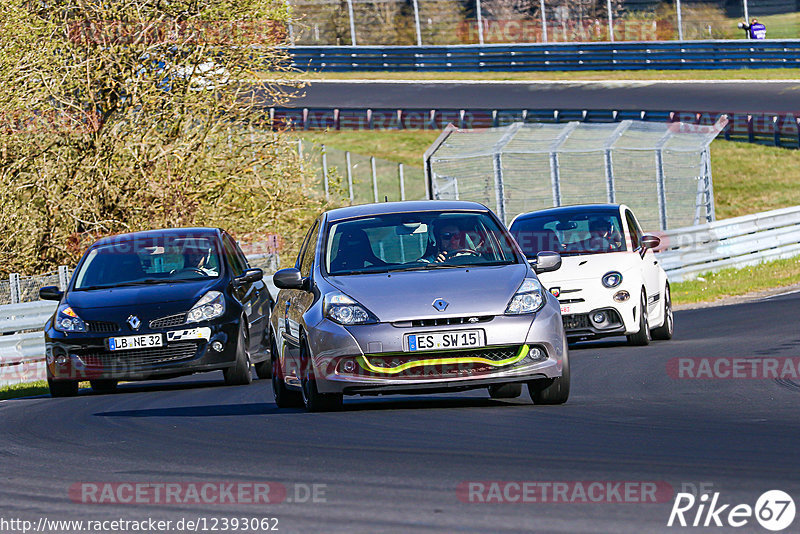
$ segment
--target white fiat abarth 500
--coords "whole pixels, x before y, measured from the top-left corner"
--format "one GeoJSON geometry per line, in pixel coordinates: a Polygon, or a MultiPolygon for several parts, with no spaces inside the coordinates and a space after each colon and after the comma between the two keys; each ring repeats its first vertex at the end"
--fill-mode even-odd
{"type": "Polygon", "coordinates": [[[517,215],[509,229],[528,258],[533,260],[539,251],[556,251],[564,258],[559,271],[540,274],[540,281],[559,300],[566,334],[569,340],[577,341],[600,337],[626,335],[629,343],[644,346],[652,339],[670,339],[674,333],[669,282],[653,251],[661,243],[658,237],[644,234],[631,209],[624,205],[597,204],[560,207],[517,215]]]}

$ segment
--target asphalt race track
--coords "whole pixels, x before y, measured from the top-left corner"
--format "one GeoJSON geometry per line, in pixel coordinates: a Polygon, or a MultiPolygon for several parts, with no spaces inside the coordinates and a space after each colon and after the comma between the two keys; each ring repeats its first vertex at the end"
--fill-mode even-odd
{"type": "Polygon", "coordinates": [[[494,109],[590,109],[766,113],[800,113],[800,81],[774,82],[724,82],[720,81],[674,82],[632,81],[574,82],[432,82],[416,81],[400,82],[352,80],[348,81],[315,81],[303,90],[305,96],[288,103],[292,107],[324,108],[494,109]]]}
{"type": "MultiPolygon", "coordinates": [[[[666,527],[673,493],[662,503],[472,503],[459,501],[456,488],[466,481],[656,481],[678,491],[687,483],[720,491],[720,502],[754,505],[761,492],[776,488],[800,498],[800,380],[676,380],[666,374],[667,361],[677,356],[799,356],[800,332],[797,326],[800,293],[747,304],[676,312],[676,339],[636,349],[611,340],[572,349],[572,395],[566,406],[533,406],[525,396],[513,401],[493,401],[483,391],[419,397],[349,398],[342,413],[313,414],[275,408],[268,381],[256,381],[251,386],[223,387],[221,374],[122,386],[117,394],[99,395],[86,391],[72,399],[31,398],[0,402],[0,517],[30,519],[172,519],[206,517],[278,517],[280,532],[645,532],[686,530],[666,527]],[[145,482],[266,481],[284,484],[292,501],[301,484],[324,484],[324,503],[185,505],[78,504],[67,497],[71,484],[86,482],[145,482]]],[[[751,519],[739,532],[767,532],[751,519]]],[[[788,531],[797,531],[799,518],[788,531]]]]}

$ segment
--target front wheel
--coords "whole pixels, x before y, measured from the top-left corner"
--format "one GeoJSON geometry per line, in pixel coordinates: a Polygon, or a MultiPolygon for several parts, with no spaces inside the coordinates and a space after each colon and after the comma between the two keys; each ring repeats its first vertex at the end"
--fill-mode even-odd
{"type": "Polygon", "coordinates": [[[550,405],[564,404],[568,400],[570,389],[570,368],[567,342],[564,338],[563,347],[564,352],[562,359],[562,376],[555,378],[538,379],[528,382],[528,389],[531,399],[535,404],[550,405]]]}
{"type": "Polygon", "coordinates": [[[661,326],[652,330],[652,338],[659,340],[668,340],[672,338],[674,329],[674,321],[671,300],[670,288],[668,284],[665,288],[664,299],[664,322],[661,326]]]}
{"type": "Polygon", "coordinates": [[[301,354],[300,356],[302,369],[301,388],[303,403],[307,411],[314,412],[334,411],[342,408],[343,396],[341,393],[319,393],[317,386],[317,382],[314,371],[309,348],[304,338],[301,342],[301,354]]]}
{"type": "Polygon", "coordinates": [[[649,327],[647,308],[647,301],[645,293],[643,289],[640,299],[639,330],[634,334],[628,335],[627,338],[629,344],[636,346],[644,346],[648,345],[651,339],[651,335],[649,327]]]}
{"type": "Polygon", "coordinates": [[[244,331],[244,318],[240,323],[236,349],[236,359],[235,364],[231,367],[224,369],[223,373],[225,384],[230,386],[237,385],[246,385],[252,383],[252,376],[250,368],[250,360],[246,350],[246,337],[244,331]]]}

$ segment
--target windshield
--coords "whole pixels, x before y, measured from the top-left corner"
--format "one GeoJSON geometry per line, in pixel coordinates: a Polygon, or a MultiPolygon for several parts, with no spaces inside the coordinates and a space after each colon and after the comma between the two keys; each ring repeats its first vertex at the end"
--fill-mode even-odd
{"type": "Polygon", "coordinates": [[[528,258],[534,258],[539,251],[553,251],[565,255],[581,255],[625,251],[626,247],[619,214],[615,211],[603,210],[589,210],[578,212],[572,212],[519,219],[512,224],[511,232],[528,258]]]}
{"type": "Polygon", "coordinates": [[[163,237],[143,239],[128,239],[91,249],[76,276],[75,290],[90,289],[123,285],[154,284],[207,279],[219,277],[221,270],[220,256],[213,239],[204,237],[187,237],[163,236],[163,237]]]}
{"type": "Polygon", "coordinates": [[[506,230],[500,227],[488,214],[479,212],[447,212],[442,211],[391,214],[348,220],[330,225],[326,238],[325,267],[330,275],[343,275],[374,272],[386,272],[484,265],[500,265],[518,263],[513,245],[506,230]]]}

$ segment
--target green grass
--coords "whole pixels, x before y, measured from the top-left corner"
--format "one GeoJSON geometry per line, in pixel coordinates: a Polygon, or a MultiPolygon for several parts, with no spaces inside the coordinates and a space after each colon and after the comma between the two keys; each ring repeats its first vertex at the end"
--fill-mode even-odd
{"type": "Polygon", "coordinates": [[[0,400],[39,395],[49,394],[48,384],[45,380],[0,387],[0,400]]]}
{"type": "Polygon", "coordinates": [[[722,219],[796,205],[800,205],[800,151],[781,148],[715,140],[711,146],[711,161],[717,218],[722,219]]]}
{"type": "Polygon", "coordinates": [[[714,301],[729,296],[743,295],[751,292],[792,285],[800,282],[800,257],[779,260],[739,269],[730,268],[713,273],[704,273],[700,279],[672,284],[671,288],[672,298],[676,304],[682,304],[714,301]]]}
{"type": "Polygon", "coordinates": [[[757,17],[759,21],[765,24],[767,29],[767,36],[771,39],[795,39],[800,38],[800,13],[794,13],[757,17]]]}
{"type": "Polygon", "coordinates": [[[800,78],[800,74],[797,69],[785,68],[767,69],[705,70],[668,70],[646,71],[642,70],[620,71],[545,71],[511,72],[392,72],[385,71],[347,72],[310,72],[295,75],[299,79],[310,81],[317,80],[473,80],[500,81],[604,81],[649,80],[655,81],[674,80],[795,80],[800,78]]]}
{"type": "Polygon", "coordinates": [[[342,150],[383,159],[421,168],[423,164],[423,153],[435,140],[441,132],[428,130],[399,130],[345,131],[333,131],[303,132],[301,136],[304,140],[342,150]]]}

